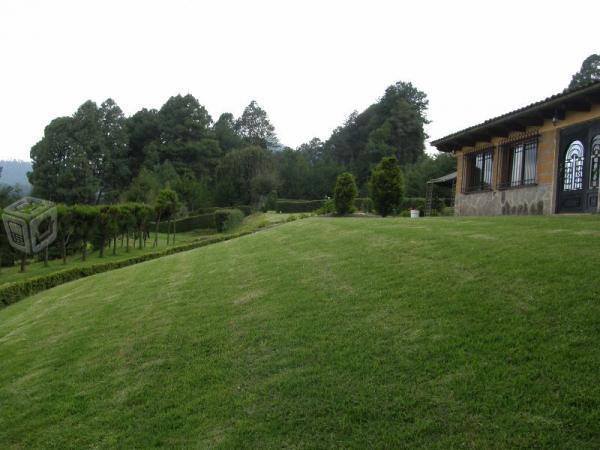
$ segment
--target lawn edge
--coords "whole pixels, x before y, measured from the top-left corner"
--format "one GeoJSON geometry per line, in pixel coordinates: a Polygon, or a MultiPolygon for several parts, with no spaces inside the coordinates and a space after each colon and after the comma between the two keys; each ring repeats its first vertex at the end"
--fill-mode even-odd
{"type": "Polygon", "coordinates": [[[0,310],[27,297],[66,283],[93,275],[133,265],[171,255],[238,238],[249,235],[272,228],[283,223],[276,223],[262,228],[224,235],[216,236],[166,249],[161,251],[135,256],[120,261],[108,262],[103,262],[84,267],[75,267],[48,274],[30,278],[26,280],[7,283],[0,288],[0,310]]]}

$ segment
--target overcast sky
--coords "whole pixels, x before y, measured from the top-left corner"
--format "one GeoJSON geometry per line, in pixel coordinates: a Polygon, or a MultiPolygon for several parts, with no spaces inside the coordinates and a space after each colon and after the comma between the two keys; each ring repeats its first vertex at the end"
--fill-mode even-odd
{"type": "Polygon", "coordinates": [[[600,51],[598,24],[600,2],[586,1],[413,1],[265,1],[49,1],[1,0],[0,7],[0,159],[28,159],[30,147],[42,137],[44,128],[54,117],[72,114],[87,98],[99,103],[111,96],[129,116],[142,107],[159,108],[171,95],[191,93],[206,107],[214,119],[227,110],[237,116],[253,98],[267,111],[283,144],[295,147],[315,136],[324,139],[355,109],[360,111],[377,100],[387,86],[399,80],[410,81],[427,93],[430,101],[428,133],[433,139],[563,90],[586,56],[600,51]]]}

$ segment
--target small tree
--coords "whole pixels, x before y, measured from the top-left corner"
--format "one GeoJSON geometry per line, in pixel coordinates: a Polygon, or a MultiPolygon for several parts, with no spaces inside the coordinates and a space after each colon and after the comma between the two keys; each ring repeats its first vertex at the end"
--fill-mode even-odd
{"type": "Polygon", "coordinates": [[[61,254],[63,265],[67,265],[67,248],[70,239],[74,231],[74,218],[72,208],[63,204],[57,204],[57,236],[60,241],[61,249],[61,254]]]}
{"type": "Polygon", "coordinates": [[[171,225],[171,220],[178,208],[178,197],[176,192],[169,188],[165,188],[160,191],[158,195],[155,207],[156,217],[156,228],[154,246],[158,246],[158,232],[161,219],[168,219],[167,238],[167,245],[169,242],[169,236],[171,225]]]}
{"type": "Polygon", "coordinates": [[[344,172],[337,177],[336,184],[334,190],[334,201],[336,212],[341,215],[351,213],[354,209],[354,200],[357,195],[357,189],[354,176],[348,172],[344,172]]]}
{"type": "Polygon", "coordinates": [[[99,256],[100,258],[104,257],[104,251],[108,239],[109,243],[114,227],[113,218],[110,210],[111,206],[98,206],[97,209],[97,213],[96,230],[98,235],[98,239],[97,243],[99,251],[99,256]]]}
{"type": "Polygon", "coordinates": [[[135,211],[136,205],[128,203],[121,206],[121,213],[119,225],[119,229],[121,233],[125,235],[126,245],[126,252],[130,251],[129,241],[131,232],[135,229],[136,225],[136,216],[135,211]]]}
{"type": "Polygon", "coordinates": [[[75,205],[72,209],[74,226],[76,232],[81,239],[82,243],[82,261],[85,261],[87,257],[87,245],[91,238],[92,238],[95,231],[98,220],[98,208],[87,205],[75,205]]]}
{"type": "Polygon", "coordinates": [[[372,199],[376,210],[384,217],[391,213],[398,208],[402,201],[404,190],[404,181],[402,172],[395,157],[384,157],[372,171],[371,177],[369,185],[372,199]]]}

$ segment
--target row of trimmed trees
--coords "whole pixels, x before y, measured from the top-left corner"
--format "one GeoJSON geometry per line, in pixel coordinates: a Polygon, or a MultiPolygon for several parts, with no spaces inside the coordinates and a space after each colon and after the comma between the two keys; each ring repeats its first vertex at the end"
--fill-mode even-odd
{"type": "MultiPolygon", "coordinates": [[[[61,257],[63,264],[67,264],[68,255],[80,252],[82,261],[86,261],[90,244],[99,252],[99,257],[104,257],[107,248],[116,254],[119,241],[122,248],[128,253],[132,247],[141,249],[145,247],[151,232],[151,224],[155,224],[155,234],[152,247],[158,246],[158,232],[161,221],[168,221],[167,234],[167,244],[174,244],[176,231],[174,218],[179,207],[179,201],[175,191],[165,187],[158,195],[154,206],[142,203],[126,203],[94,206],[79,204],[70,206],[62,204],[57,204],[57,239],[50,247],[45,249],[42,256],[47,266],[49,252],[54,257],[61,257]]],[[[26,255],[21,256],[21,271],[25,270],[26,255]]]]}
{"type": "MultiPolygon", "coordinates": [[[[371,172],[369,183],[370,196],[373,202],[374,207],[377,212],[384,217],[397,211],[401,204],[403,198],[404,188],[404,178],[400,167],[396,158],[392,156],[383,158],[371,172]]],[[[336,184],[334,190],[334,204],[336,213],[342,215],[353,212],[354,208],[354,201],[358,193],[355,178],[350,172],[344,172],[337,177],[336,184]]]]}

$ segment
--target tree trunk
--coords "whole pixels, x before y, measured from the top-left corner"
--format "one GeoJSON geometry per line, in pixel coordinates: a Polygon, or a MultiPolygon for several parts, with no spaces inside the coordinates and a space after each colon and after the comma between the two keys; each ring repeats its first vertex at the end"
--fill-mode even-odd
{"type": "Polygon", "coordinates": [[[116,255],[117,240],[117,236],[115,235],[114,234],[113,241],[113,256],[116,255]]]}
{"type": "MultiPolygon", "coordinates": [[[[126,251],[128,254],[129,250],[129,234],[127,231],[126,236],[126,251]]],[[[134,244],[135,246],[135,241],[134,244]]]]}
{"type": "MultiPolygon", "coordinates": [[[[105,239],[106,238],[102,237],[100,242],[99,251],[99,257],[102,258],[104,257],[105,239]]],[[[83,259],[85,262],[85,257],[83,259]]],[[[109,240],[109,244],[110,246],[110,242],[109,240]]],[[[85,242],[84,243],[85,245],[85,242]]]]}
{"type": "Polygon", "coordinates": [[[49,251],[48,250],[48,246],[46,246],[44,250],[44,267],[48,267],[48,255],[49,251]]]}
{"type": "Polygon", "coordinates": [[[159,214],[156,224],[155,233],[155,237],[153,245],[153,247],[157,247],[158,245],[158,234],[160,222],[160,216],[159,214]]]}
{"type": "Polygon", "coordinates": [[[23,273],[25,272],[26,268],[26,253],[22,253],[21,256],[20,272],[23,273]]]}
{"type": "Polygon", "coordinates": [[[168,219],[167,226],[167,245],[169,245],[170,239],[171,221],[171,219],[168,219]]]}
{"type": "Polygon", "coordinates": [[[172,244],[175,245],[176,226],[176,221],[173,221],[173,235],[172,244]]]}
{"type": "Polygon", "coordinates": [[[64,236],[63,236],[62,241],[62,246],[61,246],[63,265],[66,265],[67,263],[66,241],[66,237],[64,236]]]}

